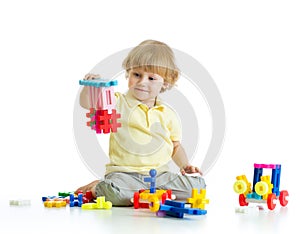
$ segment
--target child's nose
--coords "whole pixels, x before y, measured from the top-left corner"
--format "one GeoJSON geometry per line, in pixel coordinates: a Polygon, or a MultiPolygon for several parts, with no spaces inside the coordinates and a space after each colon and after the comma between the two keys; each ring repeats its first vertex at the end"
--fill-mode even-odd
{"type": "Polygon", "coordinates": [[[141,85],[142,84],[147,83],[149,79],[148,80],[148,75],[143,75],[140,80],[141,85]]]}

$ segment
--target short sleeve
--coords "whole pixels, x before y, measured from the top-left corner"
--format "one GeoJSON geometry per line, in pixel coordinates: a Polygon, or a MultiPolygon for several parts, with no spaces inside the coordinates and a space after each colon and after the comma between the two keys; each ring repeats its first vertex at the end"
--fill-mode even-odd
{"type": "Polygon", "coordinates": [[[167,127],[170,133],[170,137],[172,141],[181,141],[182,135],[182,129],[181,122],[179,116],[176,112],[176,111],[169,107],[165,107],[165,114],[167,121],[167,127]]]}

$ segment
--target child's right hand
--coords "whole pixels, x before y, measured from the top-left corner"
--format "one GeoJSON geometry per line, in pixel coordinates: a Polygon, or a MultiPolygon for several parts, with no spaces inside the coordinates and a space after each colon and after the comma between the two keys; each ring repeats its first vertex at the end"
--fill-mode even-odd
{"type": "Polygon", "coordinates": [[[84,186],[79,187],[81,188],[76,189],[75,193],[78,193],[80,191],[85,194],[87,191],[91,191],[94,198],[96,198],[96,194],[95,190],[96,186],[100,181],[101,180],[96,180],[84,186]]]}
{"type": "MultiPolygon", "coordinates": [[[[80,94],[80,105],[84,108],[88,110],[92,107],[90,105],[89,102],[88,87],[86,86],[84,86],[80,94]]],[[[99,74],[95,74],[90,73],[86,74],[83,80],[91,80],[99,78],[101,78],[99,74]]]]}
{"type": "Polygon", "coordinates": [[[87,80],[98,79],[102,77],[98,74],[95,74],[89,73],[85,75],[84,80],[87,80]]]}

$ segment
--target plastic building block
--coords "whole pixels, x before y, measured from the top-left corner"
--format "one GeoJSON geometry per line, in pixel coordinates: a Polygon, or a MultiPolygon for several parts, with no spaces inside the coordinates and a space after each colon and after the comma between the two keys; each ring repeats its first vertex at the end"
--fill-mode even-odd
{"type": "Polygon", "coordinates": [[[95,130],[96,121],[95,117],[96,119],[95,115],[96,117],[96,112],[95,108],[90,108],[90,112],[88,113],[86,113],[86,117],[90,118],[90,121],[87,122],[87,126],[91,127],[91,129],[95,130]]]}
{"type": "Polygon", "coordinates": [[[71,193],[74,193],[72,192],[58,192],[58,196],[61,197],[66,197],[70,196],[71,193]]]}
{"type": "Polygon", "coordinates": [[[185,203],[181,202],[177,202],[173,201],[172,202],[166,201],[165,204],[161,205],[159,209],[161,211],[165,211],[166,213],[166,215],[179,218],[183,218],[184,214],[183,210],[185,206],[185,203]],[[182,210],[179,209],[181,208],[182,210]],[[176,209],[175,211],[173,210],[176,209]]]}
{"type": "Polygon", "coordinates": [[[255,192],[255,186],[257,182],[259,182],[261,177],[263,173],[263,168],[260,168],[254,167],[253,183],[253,187],[252,192],[255,192]]]}
{"type": "Polygon", "coordinates": [[[91,120],[87,122],[87,126],[96,131],[96,133],[104,133],[117,132],[117,128],[121,127],[121,123],[117,122],[121,115],[116,113],[116,110],[114,109],[111,110],[111,113],[108,112],[108,110],[95,110],[94,108],[90,108],[90,112],[85,115],[91,120]]]}
{"type": "Polygon", "coordinates": [[[91,108],[93,108],[101,110],[108,110],[111,114],[111,110],[115,108],[115,104],[114,91],[113,86],[116,86],[118,82],[114,80],[109,81],[101,79],[95,79],[93,80],[81,80],[80,79],[79,84],[84,86],[88,86],[89,104],[91,108]]]}
{"type": "Polygon", "coordinates": [[[276,195],[274,193],[270,193],[269,195],[268,193],[267,205],[270,210],[274,210],[276,206],[277,205],[273,202],[276,200],[276,195]]]}
{"type": "Polygon", "coordinates": [[[98,110],[96,111],[95,120],[95,129],[97,133],[105,133],[116,132],[118,127],[121,127],[121,123],[118,123],[117,121],[120,117],[121,115],[116,113],[116,111],[117,110],[113,109],[111,114],[108,113],[108,110],[98,110]]]}
{"type": "Polygon", "coordinates": [[[273,184],[273,191],[271,191],[277,195],[275,196],[279,196],[280,177],[281,175],[281,165],[279,164],[254,164],[254,173],[258,173],[254,175],[255,179],[253,181],[254,186],[260,179],[260,178],[262,175],[262,170],[265,169],[272,169],[272,179],[271,183],[273,184]]]}
{"type": "Polygon", "coordinates": [[[265,176],[261,176],[261,181],[256,183],[255,186],[255,192],[259,195],[263,197],[261,198],[266,200],[268,196],[268,194],[272,193],[273,184],[271,184],[271,179],[269,175],[265,176]]]}
{"type": "Polygon", "coordinates": [[[87,191],[86,192],[83,196],[83,203],[88,203],[92,201],[93,201],[93,196],[91,191],[89,190],[87,191]]]}
{"type": "Polygon", "coordinates": [[[150,193],[155,193],[156,191],[156,182],[155,184],[157,172],[155,169],[151,169],[149,172],[150,177],[146,177],[144,178],[144,182],[150,182],[150,193]]]}
{"type": "Polygon", "coordinates": [[[275,169],[279,166],[281,165],[277,164],[262,164],[254,163],[254,168],[270,169],[275,169]]]}
{"type": "Polygon", "coordinates": [[[74,206],[81,207],[83,203],[83,194],[81,193],[76,196],[74,194],[70,194],[70,201],[69,206],[72,207],[76,207],[74,206]]]}
{"type": "Polygon", "coordinates": [[[262,200],[262,196],[258,194],[255,192],[254,193],[250,193],[246,195],[246,198],[251,199],[258,200],[256,201],[262,200]]]}
{"type": "MultiPolygon", "coordinates": [[[[160,207],[159,211],[165,211],[166,215],[169,216],[180,218],[183,218],[185,213],[187,214],[194,215],[203,215],[207,214],[207,212],[206,210],[190,208],[185,208],[185,203],[183,202],[179,202],[168,200],[166,200],[165,204],[160,205],[160,207]]],[[[160,214],[161,216],[161,213],[160,214]]]]}
{"type": "Polygon", "coordinates": [[[62,207],[67,205],[65,204],[69,204],[71,208],[72,207],[76,206],[81,207],[83,203],[88,203],[93,201],[93,197],[91,191],[87,191],[84,195],[82,191],[78,191],[77,194],[75,194],[71,192],[59,192],[58,195],[60,196],[46,196],[42,197],[42,201],[43,201],[45,207],[62,207]]]}
{"type": "Polygon", "coordinates": [[[272,177],[271,182],[273,185],[273,191],[271,191],[277,195],[275,196],[279,196],[280,192],[279,189],[280,185],[281,169],[281,165],[276,165],[276,168],[273,168],[272,171],[272,177]]]}
{"type": "Polygon", "coordinates": [[[9,203],[11,206],[26,206],[31,205],[31,201],[29,200],[10,200],[9,203]]]}
{"type": "Polygon", "coordinates": [[[60,198],[61,197],[53,196],[46,196],[42,197],[42,200],[43,202],[48,200],[52,200],[56,198],[60,198]]]}
{"type": "Polygon", "coordinates": [[[157,190],[156,187],[156,183],[155,183],[157,171],[155,169],[151,169],[149,172],[150,177],[146,177],[144,178],[144,182],[149,182],[150,184],[150,189],[148,190],[140,190],[139,192],[135,192],[133,198],[134,209],[143,208],[149,208],[153,211],[157,209],[158,210],[157,206],[155,202],[162,203],[163,205],[167,198],[168,199],[172,199],[172,191],[170,190],[157,190]]]}
{"type": "Polygon", "coordinates": [[[65,207],[67,203],[65,202],[67,201],[59,200],[48,200],[50,201],[45,201],[44,204],[45,207],[49,208],[56,207],[56,208],[65,207]]]}
{"type": "Polygon", "coordinates": [[[149,204],[149,209],[153,212],[157,212],[160,208],[161,205],[160,204],[158,196],[155,194],[150,194],[148,199],[150,203],[149,204]]]}
{"type": "Polygon", "coordinates": [[[288,200],[285,198],[289,196],[289,195],[288,191],[284,190],[283,189],[280,193],[279,198],[280,203],[282,206],[286,206],[288,204],[288,200]]]}
{"type": "Polygon", "coordinates": [[[66,201],[64,202],[69,203],[69,197],[59,196],[46,196],[48,197],[44,196],[46,197],[42,197],[42,200],[43,202],[48,201],[66,201]]]}
{"type": "Polygon", "coordinates": [[[115,106],[116,102],[115,99],[113,86],[116,86],[118,82],[114,80],[92,79],[94,80],[80,80],[79,83],[81,85],[88,86],[88,92],[89,100],[90,112],[85,115],[91,119],[87,122],[87,126],[91,127],[91,129],[96,131],[97,134],[103,133],[106,134],[112,132],[116,132],[117,128],[121,127],[121,123],[116,121],[122,116],[116,112],[115,106]]]}
{"type": "Polygon", "coordinates": [[[154,198],[151,196],[156,196],[160,203],[164,204],[167,198],[168,199],[174,199],[172,195],[172,191],[170,190],[156,190],[156,192],[154,193],[150,193],[150,190],[140,190],[139,192],[135,192],[134,195],[133,199],[134,207],[135,209],[142,208],[150,208],[151,204],[151,200],[154,198]]]}
{"type": "Polygon", "coordinates": [[[250,183],[245,175],[240,175],[242,176],[237,176],[236,179],[237,180],[234,184],[234,191],[239,194],[244,193],[242,194],[246,194],[245,195],[251,192],[252,191],[251,188],[251,183],[250,183]]]}
{"type": "Polygon", "coordinates": [[[92,192],[90,190],[86,191],[85,195],[82,190],[80,190],[76,192],[78,193],[74,195],[78,195],[77,196],[80,194],[82,194],[82,202],[83,204],[86,203],[92,202],[93,200],[92,192]]]}
{"type": "Polygon", "coordinates": [[[236,213],[253,214],[254,214],[258,213],[259,209],[259,207],[257,206],[253,207],[236,207],[235,210],[236,213]]]}
{"type": "Polygon", "coordinates": [[[58,208],[63,207],[65,207],[69,202],[69,198],[64,196],[48,196],[46,197],[42,197],[42,200],[44,204],[44,206],[49,208],[54,207],[58,208]]]}
{"type": "Polygon", "coordinates": [[[99,79],[87,80],[80,80],[79,83],[81,85],[94,87],[98,88],[103,87],[107,87],[116,86],[118,84],[117,80],[105,80],[98,78],[99,79]]]}
{"type": "Polygon", "coordinates": [[[209,200],[206,197],[206,190],[204,189],[200,190],[200,193],[198,193],[198,189],[192,189],[192,197],[187,199],[187,203],[191,203],[191,208],[185,207],[185,202],[180,202],[172,201],[172,191],[170,190],[164,191],[166,190],[155,190],[155,184],[156,170],[149,170],[150,177],[143,178],[145,182],[150,182],[150,190],[142,190],[134,193],[133,201],[135,209],[142,208],[149,208],[151,212],[156,212],[156,215],[161,217],[164,216],[171,216],[179,218],[183,218],[184,214],[199,215],[204,215],[208,211],[204,210],[205,204],[209,204],[209,200]],[[146,202],[141,202],[141,200],[144,201],[146,202]]]}
{"type": "Polygon", "coordinates": [[[86,203],[81,205],[82,209],[111,209],[112,205],[113,204],[109,201],[105,201],[105,197],[103,196],[99,196],[101,197],[97,197],[96,202],[97,203],[86,203]]]}
{"type": "Polygon", "coordinates": [[[244,194],[240,194],[239,197],[239,202],[240,206],[248,206],[249,203],[246,201],[246,196],[244,194]]]}
{"type": "Polygon", "coordinates": [[[288,191],[284,190],[280,191],[281,164],[260,164],[254,163],[253,185],[251,190],[251,185],[246,178],[245,175],[239,176],[238,175],[237,180],[234,184],[234,191],[239,194],[239,202],[240,206],[248,206],[249,202],[266,203],[269,209],[271,210],[275,209],[276,205],[275,200],[279,199],[281,206],[285,206],[288,204],[288,200],[286,199],[289,195],[288,191]],[[271,178],[270,175],[263,176],[263,169],[271,169],[272,171],[271,178]]]}
{"type": "Polygon", "coordinates": [[[194,188],[192,190],[192,196],[191,198],[187,198],[187,203],[191,203],[191,208],[197,208],[205,210],[205,204],[208,204],[210,200],[206,199],[206,189],[201,189],[199,194],[198,192],[198,189],[194,188]]]}
{"type": "Polygon", "coordinates": [[[80,80],[79,83],[81,85],[88,86],[89,104],[91,108],[101,109],[105,109],[109,110],[109,112],[113,109],[115,105],[114,92],[113,86],[117,85],[117,81],[116,80],[112,81],[108,81],[101,79],[95,79],[93,80],[80,80]]]}

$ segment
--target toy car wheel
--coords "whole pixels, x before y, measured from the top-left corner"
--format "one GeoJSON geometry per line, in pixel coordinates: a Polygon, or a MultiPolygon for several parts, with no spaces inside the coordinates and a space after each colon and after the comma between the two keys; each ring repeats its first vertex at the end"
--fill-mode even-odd
{"type": "Polygon", "coordinates": [[[150,201],[149,206],[150,211],[155,212],[159,211],[160,207],[160,203],[159,200],[156,195],[153,195],[149,197],[149,203],[150,201]]]}
{"type": "Polygon", "coordinates": [[[241,180],[237,180],[234,184],[233,187],[234,191],[239,194],[245,193],[247,189],[247,185],[245,181],[241,180]]]}
{"type": "Polygon", "coordinates": [[[258,182],[255,185],[255,191],[258,195],[262,196],[268,193],[268,184],[266,182],[262,181],[258,182]]]}
{"type": "Polygon", "coordinates": [[[267,200],[267,205],[270,210],[274,210],[276,206],[276,203],[275,205],[274,200],[276,200],[276,196],[273,192],[272,194],[269,194],[267,200]]]}
{"type": "Polygon", "coordinates": [[[134,205],[134,209],[138,209],[139,207],[139,192],[135,192],[134,194],[133,201],[134,205]]]}
{"type": "Polygon", "coordinates": [[[246,201],[246,198],[244,194],[240,194],[239,197],[239,202],[240,206],[248,206],[249,203],[246,201]]]}
{"type": "Polygon", "coordinates": [[[280,203],[282,206],[286,206],[288,204],[288,200],[285,198],[289,196],[289,194],[287,190],[283,190],[280,192],[279,199],[280,203]]]}

